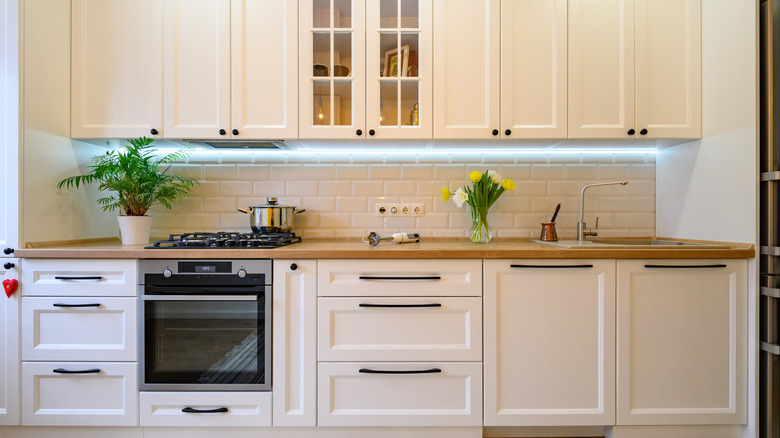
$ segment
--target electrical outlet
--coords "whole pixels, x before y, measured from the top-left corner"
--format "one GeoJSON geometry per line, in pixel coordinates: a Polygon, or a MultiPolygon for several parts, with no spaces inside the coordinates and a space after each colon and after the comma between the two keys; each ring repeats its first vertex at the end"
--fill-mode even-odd
{"type": "Polygon", "coordinates": [[[375,216],[408,217],[419,217],[424,216],[424,204],[388,203],[377,203],[375,206],[375,216]]]}

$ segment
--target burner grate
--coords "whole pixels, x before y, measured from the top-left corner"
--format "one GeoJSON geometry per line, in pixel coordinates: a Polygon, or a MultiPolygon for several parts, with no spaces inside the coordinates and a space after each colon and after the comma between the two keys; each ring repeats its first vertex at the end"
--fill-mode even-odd
{"type": "Polygon", "coordinates": [[[197,232],[193,233],[171,234],[167,240],[153,242],[152,246],[144,247],[148,249],[191,249],[230,248],[238,249],[243,248],[272,248],[300,242],[302,238],[292,233],[254,233],[220,232],[212,233],[197,232]]]}

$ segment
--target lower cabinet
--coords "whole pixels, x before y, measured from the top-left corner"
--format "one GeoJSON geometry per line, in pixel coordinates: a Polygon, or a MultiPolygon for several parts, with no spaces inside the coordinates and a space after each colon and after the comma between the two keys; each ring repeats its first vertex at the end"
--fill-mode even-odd
{"type": "Polygon", "coordinates": [[[22,424],[34,426],[136,426],[138,422],[138,404],[137,363],[79,362],[22,362],[22,424]]]}
{"type": "Polygon", "coordinates": [[[747,366],[747,260],[618,260],[617,265],[617,334],[618,404],[617,425],[746,424],[747,366]]]}
{"type": "MultiPolygon", "coordinates": [[[[0,294],[0,426],[12,426],[20,424],[20,412],[19,408],[20,392],[19,382],[20,378],[19,331],[21,293],[17,290],[11,297],[6,297],[5,294],[0,294]]],[[[18,267],[20,263],[18,259],[3,258],[0,267],[0,280],[6,280],[18,279],[18,267]],[[9,267],[5,267],[5,263],[10,263],[9,267]]]]}
{"type": "Polygon", "coordinates": [[[140,392],[140,426],[195,426],[236,427],[271,426],[271,414],[272,396],[270,392],[140,392]]]}
{"type": "Polygon", "coordinates": [[[531,426],[614,425],[615,418],[615,260],[484,260],[484,359],[485,409],[484,420],[486,426],[531,426]]]}
{"type": "Polygon", "coordinates": [[[482,363],[448,362],[406,362],[324,363],[318,364],[318,394],[319,406],[318,425],[323,426],[481,426],[482,372],[482,363]]]}

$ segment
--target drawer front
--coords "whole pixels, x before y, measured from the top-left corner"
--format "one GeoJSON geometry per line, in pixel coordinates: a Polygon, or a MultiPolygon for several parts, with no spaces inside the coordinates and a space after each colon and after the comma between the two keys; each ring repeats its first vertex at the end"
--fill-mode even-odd
{"type": "Polygon", "coordinates": [[[318,425],[323,426],[482,426],[482,364],[466,362],[460,363],[434,362],[397,362],[351,363],[318,363],[318,425]],[[440,370],[435,373],[403,374],[375,374],[366,371],[402,372],[440,370]]]}
{"type": "Polygon", "coordinates": [[[137,296],[137,261],[124,259],[98,260],[80,259],[76,260],[60,259],[25,259],[22,272],[23,296],[137,296]]]}
{"type": "Polygon", "coordinates": [[[64,361],[137,361],[137,298],[75,298],[23,297],[22,302],[22,360],[27,361],[47,360],[64,361]]]}
{"type": "Polygon", "coordinates": [[[482,296],[482,260],[320,260],[318,266],[318,296],[482,296]]]}
{"type": "Polygon", "coordinates": [[[323,361],[482,361],[482,299],[477,297],[452,298],[432,297],[417,298],[396,297],[392,298],[318,298],[318,360],[323,361]]]}
{"type": "Polygon", "coordinates": [[[137,363],[68,362],[64,363],[52,363],[23,362],[22,367],[22,424],[42,426],[138,426],[138,406],[137,363]],[[55,369],[78,371],[98,369],[97,373],[75,374],[56,373],[55,369]]]}
{"type": "Polygon", "coordinates": [[[272,408],[271,392],[141,392],[140,399],[140,426],[209,426],[230,427],[271,426],[272,408]]]}

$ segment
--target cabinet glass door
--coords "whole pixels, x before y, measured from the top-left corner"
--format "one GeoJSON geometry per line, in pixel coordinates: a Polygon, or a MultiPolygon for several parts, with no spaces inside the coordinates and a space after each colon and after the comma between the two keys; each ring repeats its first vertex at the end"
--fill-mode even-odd
{"type": "Polygon", "coordinates": [[[431,134],[429,119],[432,112],[429,84],[431,43],[430,32],[432,18],[430,2],[418,0],[379,0],[367,5],[367,76],[369,80],[366,99],[368,118],[369,137],[386,138],[430,138],[431,134]]]}
{"type": "Polygon", "coordinates": [[[301,9],[301,89],[307,91],[303,95],[306,102],[301,102],[301,138],[363,138],[364,59],[362,55],[364,51],[363,3],[356,0],[309,0],[301,9]]]}

